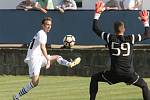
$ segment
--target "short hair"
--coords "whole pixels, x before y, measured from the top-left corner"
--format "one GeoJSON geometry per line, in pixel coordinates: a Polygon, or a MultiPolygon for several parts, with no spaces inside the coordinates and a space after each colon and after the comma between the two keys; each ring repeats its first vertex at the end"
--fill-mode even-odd
{"type": "Polygon", "coordinates": [[[42,24],[46,23],[44,22],[47,21],[52,21],[52,18],[50,17],[46,17],[42,20],[42,24]]]}
{"type": "Polygon", "coordinates": [[[117,33],[121,32],[124,27],[124,22],[122,21],[118,21],[114,23],[114,29],[116,33],[117,33]]]}

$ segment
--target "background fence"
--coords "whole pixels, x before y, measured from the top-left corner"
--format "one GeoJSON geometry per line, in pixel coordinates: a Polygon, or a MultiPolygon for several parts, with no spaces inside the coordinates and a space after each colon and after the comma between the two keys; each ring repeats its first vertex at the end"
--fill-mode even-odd
{"type": "MultiPolygon", "coordinates": [[[[47,15],[44,14],[38,11],[26,11],[28,12],[21,10],[0,10],[0,23],[1,21],[0,28],[0,43],[20,43],[24,44],[29,43],[35,33],[40,29],[41,25],[41,20],[42,20],[44,16],[50,16],[53,18],[53,22],[52,29],[48,34],[48,44],[62,44],[63,37],[67,34],[73,34],[75,37],[77,42],[75,43],[83,45],[88,44],[104,44],[105,42],[98,38],[92,30],[92,23],[94,14],[94,10],[86,10],[70,11],[66,11],[66,13],[62,14],[60,12],[53,10],[49,11],[47,15]]],[[[102,14],[102,15],[100,19],[102,29],[107,32],[114,33],[113,28],[113,23],[118,20],[123,20],[125,23],[126,30],[126,34],[133,34],[142,33],[144,32],[144,28],[141,22],[139,21],[138,16],[138,11],[107,11],[102,14]]],[[[146,41],[142,42],[144,43],[150,43],[150,40],[146,41]]]]}
{"type": "MultiPolygon", "coordinates": [[[[109,51],[105,48],[94,48],[92,49],[50,49],[49,48],[48,53],[52,55],[54,54],[58,54],[69,60],[69,58],[73,58],[73,59],[77,57],[81,57],[81,63],[74,68],[67,68],[66,66],[62,66],[57,63],[56,63],[48,70],[47,70],[44,68],[42,68],[41,73],[43,75],[55,75],[55,76],[59,75],[68,76],[72,75],[79,76],[91,76],[91,74],[101,71],[110,69],[110,60],[108,52],[109,51]]],[[[4,49],[0,49],[0,75],[5,75],[3,74],[10,75],[28,75],[28,69],[27,64],[24,63],[24,59],[26,55],[26,48],[18,48],[14,49],[10,48],[2,48],[4,49]]],[[[136,72],[140,74],[143,77],[150,77],[150,70],[149,72],[150,66],[150,49],[149,49],[142,47],[144,49],[135,49],[134,56],[134,60],[133,64],[136,72]]]]}

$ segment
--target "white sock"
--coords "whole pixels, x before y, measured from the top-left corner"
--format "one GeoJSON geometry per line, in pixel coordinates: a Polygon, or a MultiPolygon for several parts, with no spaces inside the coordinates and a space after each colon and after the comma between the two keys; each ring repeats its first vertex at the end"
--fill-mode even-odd
{"type": "Polygon", "coordinates": [[[71,63],[70,62],[64,59],[60,56],[57,60],[58,63],[62,65],[67,66],[71,63]]]}
{"type": "Polygon", "coordinates": [[[17,99],[18,98],[27,93],[33,88],[34,88],[34,84],[33,86],[32,82],[29,83],[19,91],[20,92],[16,94],[17,99]]]}

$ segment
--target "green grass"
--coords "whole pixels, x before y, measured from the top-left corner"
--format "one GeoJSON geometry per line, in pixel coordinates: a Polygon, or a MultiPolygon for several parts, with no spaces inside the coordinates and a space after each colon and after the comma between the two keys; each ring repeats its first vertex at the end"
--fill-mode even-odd
{"type": "MultiPolygon", "coordinates": [[[[39,86],[30,91],[27,95],[25,95],[20,99],[23,100],[89,100],[89,94],[88,94],[90,79],[89,77],[77,77],[69,76],[71,77],[65,76],[41,76],[39,86]]],[[[106,83],[99,83],[99,91],[97,95],[97,99],[95,100],[143,100],[142,97],[141,89],[134,86],[130,86],[126,85],[123,83],[121,83],[113,85],[109,85],[106,83]]],[[[23,86],[31,80],[27,77],[29,76],[0,76],[0,100],[12,100],[12,96],[18,92],[22,87],[23,86]]],[[[150,86],[150,79],[148,78],[145,79],[149,86],[150,86]]]]}

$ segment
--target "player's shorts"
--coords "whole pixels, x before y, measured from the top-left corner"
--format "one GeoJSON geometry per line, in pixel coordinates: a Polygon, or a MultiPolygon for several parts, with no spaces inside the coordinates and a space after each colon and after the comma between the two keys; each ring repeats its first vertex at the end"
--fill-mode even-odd
{"type": "Polygon", "coordinates": [[[104,80],[110,84],[116,84],[114,83],[124,82],[128,85],[131,85],[135,83],[139,80],[140,77],[139,76],[136,72],[120,73],[110,72],[112,71],[105,71],[107,72],[103,72],[101,75],[103,76],[101,76],[104,80]]]}
{"type": "MultiPolygon", "coordinates": [[[[46,58],[43,56],[34,56],[29,59],[31,60],[24,61],[28,64],[29,70],[29,75],[30,77],[35,76],[40,74],[41,67],[42,67],[46,66],[47,62],[46,58]]],[[[49,57],[51,56],[49,55],[48,55],[49,57]]]]}

